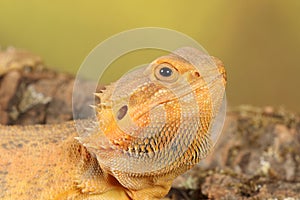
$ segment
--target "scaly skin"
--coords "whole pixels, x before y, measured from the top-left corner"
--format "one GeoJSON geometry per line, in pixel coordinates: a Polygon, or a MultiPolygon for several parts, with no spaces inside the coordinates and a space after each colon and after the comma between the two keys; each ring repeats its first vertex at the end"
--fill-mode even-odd
{"type": "MultiPolygon", "coordinates": [[[[95,106],[98,121],[88,120],[70,122],[57,125],[15,126],[0,126],[0,199],[88,199],[92,200],[117,199],[131,200],[152,199],[161,199],[167,194],[174,178],[191,168],[210,152],[212,144],[210,137],[210,128],[216,114],[214,110],[216,97],[222,99],[226,80],[226,74],[222,63],[217,58],[212,58],[218,67],[209,70],[207,75],[205,70],[200,71],[184,59],[174,54],[155,59],[148,67],[128,73],[124,78],[113,84],[101,93],[95,95],[101,98],[101,103],[95,106]],[[164,67],[174,70],[171,76],[164,76],[158,71],[164,67]],[[215,76],[209,84],[205,76],[215,76]],[[75,127],[85,127],[78,132],[75,127]],[[217,90],[221,90],[219,95],[214,95],[217,90]],[[220,87],[215,88],[218,83],[220,87]]],[[[196,50],[187,48],[182,50],[192,57],[196,50]]],[[[206,61],[203,65],[209,65],[206,61]]]]}
{"type": "MultiPolygon", "coordinates": [[[[85,178],[91,181],[99,179],[99,187],[101,183],[102,173],[95,159],[87,152],[85,148],[74,139],[76,135],[76,130],[73,122],[57,125],[16,126],[0,126],[1,139],[0,162],[0,199],[67,199],[67,197],[74,199],[93,199],[93,195],[91,195],[87,192],[81,192],[80,182],[85,178]],[[95,175],[87,173],[98,172],[95,175]],[[88,168],[94,168],[91,170],[88,168]]],[[[119,197],[125,196],[124,192],[115,188],[116,194],[120,193],[119,197]]],[[[97,199],[106,199],[104,195],[103,198],[94,198],[97,199]]],[[[115,184],[113,188],[118,184],[115,184]]]]}

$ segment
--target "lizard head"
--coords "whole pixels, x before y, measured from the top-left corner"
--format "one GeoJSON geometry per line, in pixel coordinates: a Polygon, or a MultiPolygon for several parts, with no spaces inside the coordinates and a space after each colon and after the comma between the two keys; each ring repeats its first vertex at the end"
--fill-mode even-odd
{"type": "Polygon", "coordinates": [[[226,72],[221,61],[196,49],[187,47],[179,49],[168,55],[158,58],[148,65],[131,71],[100,93],[96,94],[100,98],[100,102],[96,109],[99,126],[99,131],[90,134],[81,140],[90,151],[94,152],[102,166],[112,169],[137,173],[151,172],[161,170],[169,166],[167,169],[179,167],[184,163],[191,166],[207,155],[212,146],[211,135],[211,127],[218,112],[224,96],[226,80],[226,72]]]}

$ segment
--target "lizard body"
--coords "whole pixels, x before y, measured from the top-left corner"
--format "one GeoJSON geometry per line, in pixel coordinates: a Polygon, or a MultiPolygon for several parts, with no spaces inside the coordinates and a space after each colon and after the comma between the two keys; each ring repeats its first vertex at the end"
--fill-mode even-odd
{"type": "Polygon", "coordinates": [[[196,59],[197,63],[189,63],[189,56],[199,55],[195,49],[185,48],[178,51],[188,56],[184,58],[174,53],[157,59],[148,66],[131,72],[101,92],[96,94],[101,102],[95,106],[96,120],[86,120],[64,123],[59,125],[13,126],[0,126],[0,199],[93,199],[97,200],[114,199],[134,200],[141,199],[161,199],[167,194],[174,178],[191,168],[209,153],[212,145],[210,129],[218,107],[215,100],[219,103],[223,96],[226,79],[226,74],[222,63],[217,58],[211,58],[214,63],[204,61],[207,57],[196,59]],[[196,66],[216,65],[217,67],[201,71],[196,66]]]}
{"type": "MultiPolygon", "coordinates": [[[[75,126],[73,122],[57,125],[12,126],[0,126],[1,133],[0,176],[0,199],[65,199],[69,198],[74,199],[93,199],[91,194],[80,191],[80,184],[88,184],[88,182],[79,182],[84,179],[86,175],[86,180],[90,180],[93,184],[93,175],[97,183],[97,176],[101,177],[102,172],[96,161],[77,140],[74,139],[76,132],[75,126]]],[[[105,179],[99,179],[99,185],[105,179]]],[[[102,186],[108,185],[105,181],[102,186]]],[[[106,199],[105,196],[98,199],[106,199]]],[[[112,188],[116,187],[116,182],[112,188]]],[[[103,187],[103,190],[107,189],[103,187]]]]}

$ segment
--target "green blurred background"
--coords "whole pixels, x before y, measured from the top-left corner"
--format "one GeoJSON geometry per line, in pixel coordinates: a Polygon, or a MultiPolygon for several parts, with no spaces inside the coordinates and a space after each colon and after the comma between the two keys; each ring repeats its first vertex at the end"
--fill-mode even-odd
{"type": "MultiPolygon", "coordinates": [[[[47,65],[59,70],[70,72],[75,74],[86,55],[98,44],[114,34],[133,28],[152,26],[174,29],[192,37],[200,43],[209,53],[222,59],[227,67],[228,77],[228,84],[227,93],[229,105],[250,104],[262,106],[269,105],[279,106],[283,105],[289,109],[300,111],[299,103],[300,69],[299,63],[300,59],[300,1],[292,0],[254,0],[250,1],[232,0],[189,1],[163,0],[141,1],[137,0],[125,1],[88,1],[72,0],[56,1],[28,0],[24,1],[16,0],[0,0],[0,45],[4,48],[11,45],[28,50],[43,57],[47,65]]],[[[150,61],[160,52],[150,52],[146,53],[133,53],[118,60],[113,64],[119,67],[126,68],[150,61]]],[[[109,79],[114,80],[117,75],[111,75],[109,79]]]]}

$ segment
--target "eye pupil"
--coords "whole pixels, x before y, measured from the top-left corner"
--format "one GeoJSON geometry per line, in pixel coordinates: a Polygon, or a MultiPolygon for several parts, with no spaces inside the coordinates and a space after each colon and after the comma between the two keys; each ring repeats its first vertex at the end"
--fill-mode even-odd
{"type": "Polygon", "coordinates": [[[172,69],[171,69],[167,67],[162,67],[164,68],[161,68],[159,72],[161,76],[167,77],[171,76],[173,72],[172,69]]]}

